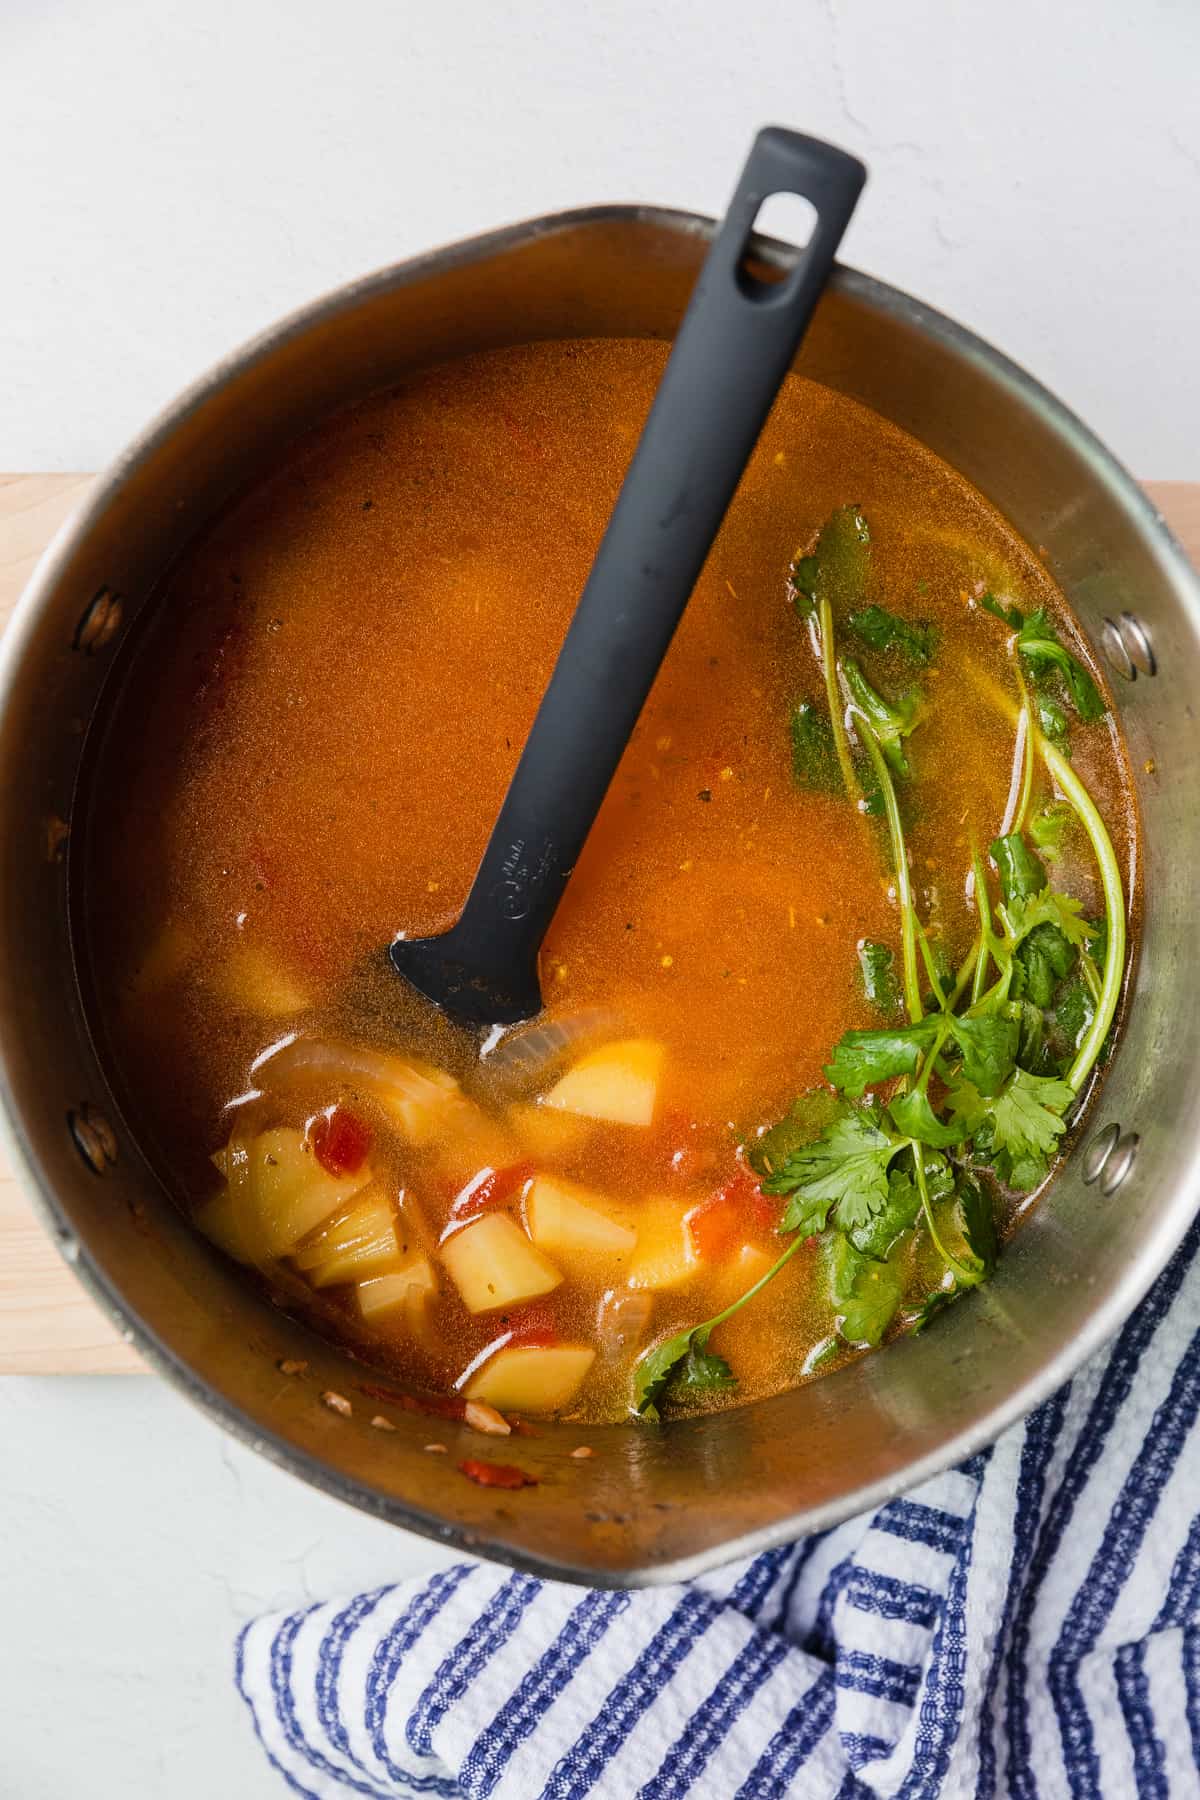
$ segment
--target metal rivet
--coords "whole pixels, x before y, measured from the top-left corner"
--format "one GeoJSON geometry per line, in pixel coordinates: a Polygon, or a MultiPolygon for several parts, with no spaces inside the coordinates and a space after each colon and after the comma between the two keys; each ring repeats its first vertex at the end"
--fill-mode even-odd
{"type": "Polygon", "coordinates": [[[1143,623],[1133,613],[1125,612],[1121,616],[1119,630],[1127,652],[1135,668],[1148,677],[1154,676],[1157,671],[1157,663],[1149,636],[1143,623]]]}
{"type": "Polygon", "coordinates": [[[1100,1184],[1102,1193],[1107,1197],[1115,1193],[1127,1177],[1133,1165],[1140,1140],[1137,1133],[1126,1133],[1120,1137],[1115,1148],[1106,1161],[1100,1184]]]}
{"type": "Polygon", "coordinates": [[[57,863],[63,860],[65,846],[69,833],[69,826],[62,818],[55,814],[49,814],[44,821],[46,861],[57,863]]]}
{"type": "Polygon", "coordinates": [[[104,1175],[117,1160],[119,1151],[116,1135],[106,1117],[85,1102],[80,1109],[67,1112],[67,1123],[77,1150],[87,1166],[97,1175],[104,1175]]]}
{"type": "Polygon", "coordinates": [[[1084,1155],[1082,1165],[1082,1178],[1085,1184],[1090,1185],[1098,1180],[1105,1169],[1120,1137],[1120,1126],[1113,1122],[1101,1130],[1091,1141],[1084,1155]]]}
{"type": "Polygon", "coordinates": [[[1135,679],[1137,671],[1119,626],[1113,619],[1106,617],[1103,622],[1100,633],[1101,645],[1106,659],[1112,669],[1123,678],[1131,681],[1135,679]]]}
{"type": "Polygon", "coordinates": [[[121,596],[107,587],[102,587],[86,608],[77,626],[73,641],[73,649],[93,655],[113,639],[120,627],[123,615],[123,602],[121,596]]]}

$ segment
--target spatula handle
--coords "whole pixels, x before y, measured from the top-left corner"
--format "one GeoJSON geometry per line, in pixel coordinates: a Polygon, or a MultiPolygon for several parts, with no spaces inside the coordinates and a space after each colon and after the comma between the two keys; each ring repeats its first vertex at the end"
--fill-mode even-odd
{"type": "Polygon", "coordinates": [[[866,176],[858,160],[822,142],[777,127],[758,134],[724,222],[706,258],[618,499],[460,920],[439,945],[444,959],[457,959],[480,986],[480,1018],[527,1017],[540,1008],[537,953],[780,385],[818,302],[866,176]],[[778,192],[799,195],[815,208],[813,234],[793,266],[775,281],[755,277],[746,262],[753,224],[764,199],[778,192]]]}

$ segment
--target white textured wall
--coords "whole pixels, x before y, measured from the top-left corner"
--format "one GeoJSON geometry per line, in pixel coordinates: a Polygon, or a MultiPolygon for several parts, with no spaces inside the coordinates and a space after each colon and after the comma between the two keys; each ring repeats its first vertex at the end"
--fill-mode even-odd
{"type": "MultiPolygon", "coordinates": [[[[755,125],[792,122],[861,152],[873,173],[847,257],[960,317],[1030,365],[1143,476],[1200,478],[1200,10],[1192,0],[686,0],[549,0],[522,6],[498,0],[0,0],[0,469],[86,469],[104,462],[157,406],[222,350],[325,287],[431,244],[540,211],[604,199],[644,199],[719,211],[755,125]]],[[[0,1793],[26,1800],[265,1797],[284,1791],[261,1762],[229,1691],[229,1645],[237,1622],[260,1607],[389,1577],[432,1560],[428,1548],[347,1512],[231,1446],[164,1387],[133,1379],[10,1383],[0,1388],[0,1793]]]]}
{"type": "Polygon", "coordinates": [[[847,246],[848,259],[929,299],[987,334],[1051,383],[1142,476],[1200,476],[1200,8],[1191,0],[675,0],[438,0],[6,0],[0,8],[0,467],[83,468],[103,462],[152,410],[222,350],[322,288],[421,248],[531,213],[603,199],[645,199],[719,211],[755,124],[774,119],[825,134],[866,156],[874,177],[847,246]]]}

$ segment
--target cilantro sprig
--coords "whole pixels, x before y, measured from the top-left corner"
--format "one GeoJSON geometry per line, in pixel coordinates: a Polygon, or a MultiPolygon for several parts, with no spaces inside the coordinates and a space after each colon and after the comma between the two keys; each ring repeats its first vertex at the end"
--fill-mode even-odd
{"type": "Polygon", "coordinates": [[[892,946],[866,941],[858,946],[864,993],[883,1018],[876,1027],[842,1033],[824,1070],[830,1087],[800,1098],[787,1115],[746,1147],[764,1192],[787,1200],[778,1231],[789,1241],[767,1273],[722,1312],[665,1340],[643,1355],[635,1374],[634,1409],[656,1419],[661,1404],[730,1390],[736,1371],[708,1346],[712,1331],[756,1297],[806,1241],[817,1238],[836,1330],[805,1363],[806,1373],[845,1347],[874,1347],[897,1324],[921,1330],[947,1305],[988,1277],[997,1255],[996,1208],[1001,1190],[1028,1191],[1045,1181],[1113,1025],[1125,967],[1125,900],[1117,858],[1099,810],[1067,756],[1068,707],[1084,726],[1104,716],[1104,701],[1090,673],[1060,639],[1044,608],[1027,615],[986,595],[981,605],[1008,625],[1017,704],[979,683],[1016,723],[1018,775],[1008,826],[988,847],[994,876],[974,843],[969,861],[977,924],[975,943],[955,973],[931,927],[919,918],[910,880],[899,783],[914,782],[906,742],[923,717],[923,701],[911,691],[888,698],[853,658],[838,654],[838,622],[875,656],[916,667],[931,661],[937,641],[931,629],[864,602],[870,578],[870,530],[859,507],[842,507],[788,574],[790,596],[809,624],[824,678],[826,710],[805,701],[791,716],[793,758],[799,784],[845,794],[883,822],[899,922],[899,983],[892,946]],[[1089,920],[1076,897],[1052,885],[1045,866],[1084,842],[1094,856],[1104,897],[1103,915],[1089,920]],[[1037,796],[1039,769],[1052,790],[1037,796]],[[920,957],[931,989],[921,993],[920,957]]]}

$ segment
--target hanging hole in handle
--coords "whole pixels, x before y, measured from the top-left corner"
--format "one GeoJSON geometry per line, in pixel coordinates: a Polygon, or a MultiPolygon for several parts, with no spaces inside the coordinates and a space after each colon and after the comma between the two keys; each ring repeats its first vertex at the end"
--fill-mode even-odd
{"type": "Polygon", "coordinates": [[[795,193],[782,191],[766,196],[760,204],[750,228],[736,271],[739,288],[750,298],[765,297],[791,276],[798,259],[813,238],[818,219],[817,209],[810,200],[795,193]],[[783,250],[751,247],[751,239],[756,236],[779,240],[783,250]]]}

